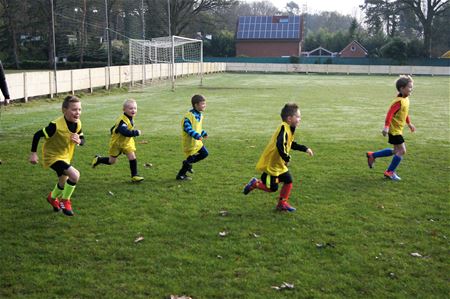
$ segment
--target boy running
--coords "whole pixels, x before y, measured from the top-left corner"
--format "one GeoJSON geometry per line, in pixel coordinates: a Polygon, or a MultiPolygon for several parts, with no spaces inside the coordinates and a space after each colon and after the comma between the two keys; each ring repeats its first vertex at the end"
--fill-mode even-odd
{"type": "Polygon", "coordinates": [[[137,102],[133,99],[126,99],[123,104],[123,114],[119,117],[117,119],[114,126],[110,129],[111,137],[109,147],[109,157],[95,156],[91,164],[93,168],[100,164],[110,165],[115,164],[119,155],[124,154],[128,157],[131,174],[131,182],[140,182],[145,179],[138,175],[137,169],[136,150],[134,138],[141,135],[141,130],[134,130],[134,117],[137,112],[137,102]]]}
{"type": "Polygon", "coordinates": [[[38,131],[34,134],[29,161],[32,164],[37,164],[38,160],[37,149],[40,138],[45,136],[45,141],[42,148],[43,164],[45,168],[51,167],[57,173],[58,181],[54,188],[48,195],[47,200],[55,212],[62,210],[65,215],[70,216],[74,215],[71,204],[71,198],[80,176],[80,172],[70,164],[74,153],[75,145],[83,145],[85,142],[81,128],[81,123],[80,119],[81,111],[81,102],[76,96],[67,96],[64,100],[62,106],[63,115],[50,123],[48,126],[38,131]]]}
{"type": "Polygon", "coordinates": [[[291,149],[306,152],[308,155],[313,156],[313,151],[304,145],[297,144],[294,140],[294,135],[296,128],[300,124],[301,118],[300,110],[297,104],[293,103],[287,103],[281,111],[282,124],[281,122],[261,156],[256,166],[257,170],[262,172],[261,179],[252,178],[242,191],[246,195],[254,189],[259,189],[268,192],[273,192],[277,191],[279,182],[283,183],[276,209],[280,211],[287,211],[292,212],[297,210],[288,203],[292,187],[292,178],[287,166],[291,158],[289,154],[291,149]]]}
{"type": "Polygon", "coordinates": [[[186,113],[181,123],[182,129],[182,143],[183,149],[186,159],[182,162],[182,166],[176,177],[177,180],[191,180],[191,177],[187,176],[187,172],[193,173],[192,164],[200,161],[204,159],[208,156],[208,152],[206,148],[203,144],[203,139],[208,137],[207,133],[202,128],[203,120],[203,116],[202,112],[206,109],[206,100],[204,96],[200,95],[195,95],[191,98],[191,102],[193,109],[186,113]]]}
{"type": "Polygon", "coordinates": [[[385,124],[381,134],[384,136],[388,135],[388,142],[393,145],[393,149],[387,148],[374,152],[367,152],[366,154],[369,168],[373,168],[376,158],[382,157],[393,156],[391,163],[384,173],[384,176],[394,181],[400,181],[401,179],[395,171],[406,153],[406,146],[402,135],[405,124],[407,124],[411,132],[415,132],[416,128],[411,122],[409,116],[409,95],[411,94],[413,87],[413,79],[409,76],[402,75],[396,82],[396,88],[398,92],[397,98],[393,100],[391,104],[385,119],[385,124]]]}

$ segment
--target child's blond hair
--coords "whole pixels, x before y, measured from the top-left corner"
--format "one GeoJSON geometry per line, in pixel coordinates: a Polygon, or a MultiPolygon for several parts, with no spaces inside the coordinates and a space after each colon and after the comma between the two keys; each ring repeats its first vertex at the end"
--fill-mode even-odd
{"type": "Polygon", "coordinates": [[[128,105],[132,103],[136,103],[136,100],[131,98],[130,99],[126,99],[123,104],[123,108],[127,107],[128,105]]]}

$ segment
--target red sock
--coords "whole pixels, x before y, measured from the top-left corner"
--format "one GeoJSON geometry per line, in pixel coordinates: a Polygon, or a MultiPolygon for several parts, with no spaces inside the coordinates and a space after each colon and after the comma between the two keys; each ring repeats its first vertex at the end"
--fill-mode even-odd
{"type": "Polygon", "coordinates": [[[261,180],[258,180],[256,184],[256,188],[262,190],[266,192],[273,192],[273,191],[266,187],[261,180]]]}
{"type": "Polygon", "coordinates": [[[290,184],[284,184],[280,192],[280,198],[286,200],[286,202],[289,198],[292,188],[292,183],[288,183],[290,184]]]}

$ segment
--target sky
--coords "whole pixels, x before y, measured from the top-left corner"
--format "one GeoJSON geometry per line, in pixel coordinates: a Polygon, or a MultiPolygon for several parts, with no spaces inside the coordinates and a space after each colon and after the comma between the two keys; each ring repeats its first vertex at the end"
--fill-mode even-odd
{"type": "MultiPolygon", "coordinates": [[[[342,14],[348,14],[355,17],[359,17],[361,13],[358,6],[363,4],[365,0],[267,0],[273,3],[277,8],[282,9],[286,6],[286,3],[293,1],[298,4],[300,8],[306,3],[308,12],[313,13],[324,11],[336,11],[342,14]]],[[[253,2],[257,0],[247,0],[247,2],[253,2]]]]}

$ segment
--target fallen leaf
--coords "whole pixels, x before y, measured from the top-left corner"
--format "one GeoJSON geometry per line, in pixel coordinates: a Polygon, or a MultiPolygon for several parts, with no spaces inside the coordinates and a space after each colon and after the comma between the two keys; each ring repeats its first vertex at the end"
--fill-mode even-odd
{"type": "Polygon", "coordinates": [[[224,217],[227,216],[228,216],[228,211],[224,210],[220,210],[222,211],[219,211],[219,215],[224,217]]]}
{"type": "Polygon", "coordinates": [[[423,257],[420,253],[416,252],[412,252],[414,253],[410,253],[411,256],[416,257],[423,257]]]}
{"type": "Polygon", "coordinates": [[[0,160],[0,166],[2,164],[2,160],[0,160]]]}
{"type": "Polygon", "coordinates": [[[228,232],[224,231],[223,232],[219,232],[219,235],[220,237],[224,237],[228,235],[228,232]]]}
{"type": "Polygon", "coordinates": [[[114,193],[112,191],[108,191],[108,193],[109,195],[114,196],[114,193]]]}
{"type": "Polygon", "coordinates": [[[219,259],[220,259],[224,258],[220,255],[217,255],[218,260],[219,259]]]}
{"type": "Polygon", "coordinates": [[[280,286],[271,286],[271,288],[272,288],[279,291],[286,289],[294,289],[294,284],[290,284],[290,283],[283,282],[280,286]]]}
{"type": "Polygon", "coordinates": [[[261,237],[259,235],[255,233],[251,233],[250,235],[256,238],[261,237]]]}
{"type": "Polygon", "coordinates": [[[326,243],[316,243],[316,248],[321,249],[328,247],[334,248],[335,247],[334,243],[330,243],[328,242],[326,243]]]}
{"type": "Polygon", "coordinates": [[[144,140],[140,141],[139,140],[138,144],[148,144],[148,141],[144,140]]]}
{"type": "Polygon", "coordinates": [[[140,236],[138,237],[134,240],[134,243],[136,243],[140,242],[144,240],[144,237],[140,236]]]}
{"type": "Polygon", "coordinates": [[[188,296],[182,295],[183,296],[174,295],[170,295],[170,299],[191,299],[193,298],[188,296]]]}
{"type": "Polygon", "coordinates": [[[153,165],[152,163],[144,163],[144,167],[146,168],[150,168],[154,166],[153,165]]]}

